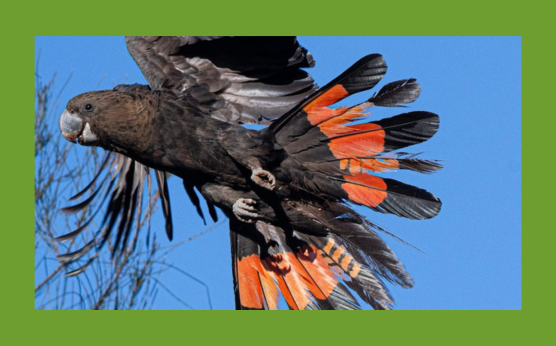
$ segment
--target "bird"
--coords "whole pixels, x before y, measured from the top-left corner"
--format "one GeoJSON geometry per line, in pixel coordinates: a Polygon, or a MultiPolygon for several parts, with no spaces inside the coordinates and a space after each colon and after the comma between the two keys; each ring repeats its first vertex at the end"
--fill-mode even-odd
{"type": "MultiPolygon", "coordinates": [[[[415,78],[389,82],[363,102],[352,106],[333,107],[336,103],[354,94],[372,89],[381,81],[388,69],[382,54],[370,54],[363,57],[323,87],[318,87],[305,69],[314,67],[315,61],[310,52],[300,45],[296,37],[267,37],[167,36],[163,37],[126,37],[127,48],[149,84],[118,85],[112,90],[94,91],[75,96],[68,103],[59,120],[60,133],[73,144],[102,147],[109,153],[91,183],[72,198],[77,199],[89,191],[90,195],[85,201],[64,209],[65,213],[73,213],[89,205],[104,185],[109,200],[101,234],[79,250],[60,256],[63,262],[72,263],[92,249],[99,249],[113,236],[113,254],[127,245],[135,214],[140,213],[142,193],[149,171],[154,173],[160,192],[167,236],[172,240],[173,228],[167,179],[171,175],[180,178],[200,217],[205,221],[198,192],[205,199],[211,219],[216,222],[218,207],[229,220],[235,309],[277,309],[281,296],[290,309],[361,309],[355,295],[375,309],[393,309],[394,301],[385,281],[408,288],[413,286],[413,278],[379,234],[386,231],[355,211],[350,203],[379,212],[416,220],[430,219],[440,213],[441,200],[428,191],[384,176],[397,170],[431,173],[442,168],[441,163],[399,150],[429,140],[439,130],[439,115],[426,111],[410,111],[380,120],[372,120],[372,107],[403,107],[419,98],[421,89],[415,78]],[[100,188],[94,185],[106,168],[116,172],[102,179],[100,188]],[[248,128],[245,124],[266,125],[258,129],[248,128]]],[[[59,238],[59,242],[73,239],[85,229],[87,224],[59,238]]],[[[86,265],[70,273],[76,275],[86,269],[86,265]]]]}

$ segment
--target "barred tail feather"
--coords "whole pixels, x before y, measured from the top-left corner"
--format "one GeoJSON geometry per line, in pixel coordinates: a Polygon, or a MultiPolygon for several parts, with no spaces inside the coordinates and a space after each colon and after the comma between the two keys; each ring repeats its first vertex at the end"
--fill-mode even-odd
{"type": "Polygon", "coordinates": [[[326,254],[313,245],[308,245],[294,251],[286,243],[282,229],[264,223],[264,227],[271,229],[273,240],[277,240],[279,250],[273,255],[265,254],[261,249],[265,244],[262,239],[254,240],[257,236],[254,225],[241,225],[231,232],[232,246],[232,260],[237,309],[277,309],[279,294],[283,297],[290,309],[300,310],[321,309],[359,309],[357,302],[346,287],[342,284],[341,279],[329,266],[325,258],[326,254]],[[235,231],[251,235],[247,237],[235,231]]]}
{"type": "Polygon", "coordinates": [[[338,271],[343,272],[345,277],[345,283],[361,297],[365,301],[375,309],[382,310],[388,310],[392,309],[394,302],[388,290],[382,281],[372,272],[370,268],[356,260],[346,248],[335,240],[334,236],[326,237],[314,237],[308,237],[318,248],[326,254],[330,265],[336,267],[338,271]]]}

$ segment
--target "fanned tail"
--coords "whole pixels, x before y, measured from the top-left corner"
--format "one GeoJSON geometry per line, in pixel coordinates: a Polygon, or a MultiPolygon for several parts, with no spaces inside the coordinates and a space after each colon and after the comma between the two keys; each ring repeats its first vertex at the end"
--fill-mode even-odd
{"type": "Polygon", "coordinates": [[[421,159],[412,154],[390,152],[427,141],[439,130],[439,116],[433,113],[424,111],[414,111],[375,121],[368,121],[371,106],[401,106],[415,101],[420,93],[420,88],[415,79],[403,80],[387,84],[366,102],[352,107],[327,108],[351,94],[374,87],[387,70],[381,55],[371,55],[362,59],[325,87],[314,94],[297,109],[274,128],[278,142],[290,156],[305,167],[307,171],[294,173],[294,179],[301,187],[320,196],[337,200],[348,200],[380,212],[393,214],[412,219],[427,219],[436,216],[441,208],[441,200],[425,190],[391,179],[382,178],[372,173],[387,172],[402,169],[428,173],[438,170],[442,167],[438,162],[421,159]]]}

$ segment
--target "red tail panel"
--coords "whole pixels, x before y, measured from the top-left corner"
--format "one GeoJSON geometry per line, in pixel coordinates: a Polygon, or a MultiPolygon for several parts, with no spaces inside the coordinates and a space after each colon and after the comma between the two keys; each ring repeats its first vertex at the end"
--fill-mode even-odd
{"type": "Polygon", "coordinates": [[[383,179],[378,177],[367,174],[358,174],[353,176],[344,175],[344,179],[354,183],[346,183],[342,184],[342,188],[348,193],[348,198],[353,202],[371,207],[376,207],[386,199],[388,195],[387,191],[387,186],[383,179]],[[367,185],[365,186],[359,184],[361,184],[367,185]]]}
{"type": "Polygon", "coordinates": [[[332,87],[321,94],[315,99],[308,104],[308,105],[303,108],[306,112],[309,112],[332,105],[350,95],[346,90],[341,84],[337,84],[332,87]]]}
{"type": "Polygon", "coordinates": [[[238,261],[238,280],[240,301],[242,306],[251,309],[277,309],[278,301],[278,292],[275,284],[272,279],[264,269],[259,255],[255,254],[244,258],[238,261]]]}

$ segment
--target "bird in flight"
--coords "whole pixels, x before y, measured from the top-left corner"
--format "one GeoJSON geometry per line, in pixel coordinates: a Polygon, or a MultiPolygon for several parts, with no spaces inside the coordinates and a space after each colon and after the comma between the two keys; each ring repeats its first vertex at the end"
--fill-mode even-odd
{"type": "MultiPolygon", "coordinates": [[[[63,256],[66,262],[75,261],[92,249],[99,249],[113,236],[113,254],[127,245],[134,217],[141,209],[144,186],[153,170],[159,188],[168,238],[172,238],[173,230],[167,178],[172,174],[182,179],[186,191],[200,216],[204,219],[199,192],[206,201],[210,217],[216,221],[218,207],[229,219],[234,293],[237,309],[277,309],[280,295],[291,309],[360,309],[355,294],[376,309],[391,309],[395,303],[383,280],[405,287],[412,287],[413,281],[393,252],[378,234],[383,230],[352,209],[347,202],[411,219],[429,219],[439,214],[441,201],[428,191],[382,176],[398,169],[427,173],[441,169],[440,163],[398,150],[429,140],[439,129],[439,117],[429,111],[411,111],[374,122],[370,116],[370,107],[395,107],[414,102],[420,94],[420,87],[414,78],[388,83],[362,103],[347,107],[331,107],[346,97],[373,88],[385,75],[388,67],[380,54],[372,54],[364,57],[320,89],[304,69],[314,66],[313,56],[292,37],[126,37],[127,47],[149,84],[118,85],[112,90],[88,92],[71,98],[59,121],[61,133],[67,140],[81,145],[101,147],[110,152],[92,182],[73,198],[91,193],[86,200],[64,210],[69,213],[86,208],[104,186],[108,203],[102,228],[98,236],[81,249],[63,256]],[[241,124],[269,125],[259,130],[249,129],[241,124]],[[108,169],[114,172],[101,179],[101,172],[108,169]]],[[[60,237],[61,241],[71,239],[83,231],[86,225],[60,237]]]]}

